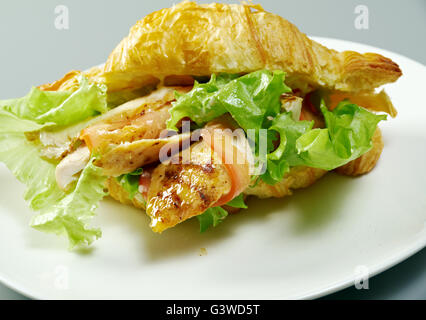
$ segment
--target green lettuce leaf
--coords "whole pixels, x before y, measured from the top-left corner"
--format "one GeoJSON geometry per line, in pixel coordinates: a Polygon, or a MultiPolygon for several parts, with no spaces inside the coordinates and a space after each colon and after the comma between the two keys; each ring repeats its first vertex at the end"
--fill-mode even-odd
{"type": "MultiPolygon", "coordinates": [[[[196,217],[200,224],[200,233],[204,232],[211,227],[215,227],[225,219],[228,215],[227,211],[221,207],[213,207],[208,209],[202,214],[196,217]]],[[[244,197],[242,193],[236,197],[225,205],[232,207],[245,209],[248,208],[244,201],[244,197]]]]}
{"type": "Polygon", "coordinates": [[[39,157],[39,150],[36,145],[28,141],[23,133],[1,133],[0,138],[0,159],[19,180],[27,186],[24,197],[29,203],[32,209],[41,212],[32,219],[31,225],[38,230],[51,233],[67,235],[71,248],[77,245],[90,244],[94,239],[102,236],[99,229],[87,227],[89,220],[93,215],[99,201],[105,196],[104,187],[105,177],[101,176],[101,169],[93,165],[93,158],[82,172],[74,189],[70,193],[65,193],[57,187],[55,176],[55,165],[39,157]]]}
{"type": "Polygon", "coordinates": [[[139,191],[139,184],[140,176],[144,170],[141,168],[138,169],[130,173],[121,175],[115,179],[117,179],[117,180],[124,189],[128,192],[129,196],[130,200],[131,198],[132,200],[139,191]]]}
{"type": "Polygon", "coordinates": [[[89,221],[93,216],[99,200],[105,196],[104,188],[105,178],[101,174],[101,169],[93,165],[93,158],[83,170],[76,184],[72,190],[66,193],[58,188],[55,177],[56,164],[41,157],[41,142],[37,139],[30,141],[27,137],[27,133],[39,130],[69,128],[73,125],[84,121],[103,112],[107,111],[105,87],[89,84],[85,78],[81,78],[79,88],[74,92],[44,92],[36,88],[32,89],[28,95],[22,98],[0,101],[0,161],[5,163],[18,180],[26,185],[24,197],[29,203],[30,208],[39,212],[32,220],[31,225],[38,230],[58,234],[67,234],[71,247],[83,244],[89,244],[101,235],[100,229],[88,227],[89,221]]]}
{"type": "Polygon", "coordinates": [[[271,126],[269,128],[270,131],[274,131],[279,134],[280,142],[277,148],[273,151],[267,154],[266,158],[266,163],[267,167],[265,172],[261,177],[265,182],[272,185],[282,180],[285,174],[289,171],[291,166],[303,165],[303,163],[298,156],[296,148],[296,140],[306,133],[310,131],[313,125],[313,122],[305,121],[295,121],[290,112],[286,112],[280,114],[272,120],[271,126]]]}
{"type": "Polygon", "coordinates": [[[39,150],[36,145],[28,141],[23,133],[0,133],[0,161],[4,163],[19,181],[27,185],[27,188],[24,194],[24,199],[28,201],[31,209],[36,210],[46,207],[60,200],[65,194],[56,186],[55,171],[55,165],[39,157],[39,150]]]}
{"type": "Polygon", "coordinates": [[[224,108],[216,103],[216,97],[220,89],[226,84],[226,80],[230,78],[226,75],[218,75],[212,74],[211,78],[209,82],[200,84],[196,80],[192,90],[186,94],[182,94],[175,92],[176,101],[172,103],[172,107],[170,110],[171,118],[168,120],[167,125],[168,129],[178,131],[176,124],[182,119],[188,117],[200,126],[205,123],[227,112],[224,108]]]}
{"type": "Polygon", "coordinates": [[[89,227],[88,224],[90,220],[95,214],[99,201],[108,194],[104,191],[105,185],[106,177],[101,174],[102,169],[93,164],[93,157],[83,170],[73,191],[65,195],[58,202],[52,203],[48,206],[41,209],[39,214],[32,218],[31,226],[38,230],[59,235],[67,234],[71,248],[77,245],[85,244],[89,245],[102,234],[100,229],[89,227]]]}
{"type": "Polygon", "coordinates": [[[176,100],[170,110],[171,117],[167,124],[168,129],[177,130],[176,125],[183,118],[188,117],[200,126],[228,112],[239,125],[242,129],[260,129],[268,116],[274,116],[280,112],[281,105],[280,100],[281,94],[291,91],[284,83],[285,72],[279,71],[273,72],[266,70],[260,70],[240,77],[233,75],[222,74],[217,76],[213,74],[209,82],[204,84],[195,83],[194,87],[189,93],[183,94],[176,94],[176,100]]]}
{"type": "Polygon", "coordinates": [[[304,165],[327,170],[332,170],[349,162],[359,157],[371,149],[372,145],[372,138],[379,122],[386,119],[387,115],[377,115],[347,101],[343,101],[332,111],[328,110],[324,103],[321,104],[321,110],[324,116],[326,124],[326,129],[315,129],[308,132],[301,136],[296,142],[297,153],[304,165]]]}
{"type": "Polygon", "coordinates": [[[379,122],[386,119],[386,115],[377,115],[346,101],[340,103],[333,111],[329,111],[322,100],[321,108],[327,127],[323,129],[312,129],[313,122],[303,121],[294,121],[289,113],[282,113],[273,120],[270,129],[278,132],[280,137],[280,144],[275,150],[267,155],[267,170],[261,177],[266,183],[271,184],[281,181],[284,175],[294,166],[308,166],[328,170],[332,170],[357,158],[371,149],[372,145],[372,138],[379,122]]]}
{"type": "Polygon", "coordinates": [[[44,126],[33,121],[20,118],[11,112],[4,109],[0,107],[0,122],[1,124],[0,129],[0,133],[9,133],[16,132],[14,133],[36,131],[42,129],[44,126]]]}
{"type": "MultiPolygon", "coordinates": [[[[33,131],[48,126],[66,126],[74,124],[105,112],[108,110],[106,99],[106,87],[94,84],[90,84],[86,78],[80,77],[80,87],[75,92],[65,91],[43,91],[35,87],[24,97],[15,99],[0,101],[0,118],[9,118],[8,123],[8,129],[13,128],[12,122],[23,131],[33,131]],[[22,120],[21,124],[16,123],[18,119],[22,120]]],[[[3,127],[0,131],[4,132],[8,130],[3,127]]],[[[11,129],[15,131],[18,129],[11,129]]]]}
{"type": "Polygon", "coordinates": [[[197,218],[200,224],[200,231],[201,233],[206,231],[211,226],[215,227],[220,223],[228,216],[228,212],[224,209],[220,207],[211,207],[206,210],[203,214],[197,216],[197,218]]]}
{"type": "Polygon", "coordinates": [[[236,197],[227,203],[225,204],[228,206],[236,208],[244,208],[244,209],[248,208],[244,201],[244,196],[242,192],[241,194],[236,197]]]}

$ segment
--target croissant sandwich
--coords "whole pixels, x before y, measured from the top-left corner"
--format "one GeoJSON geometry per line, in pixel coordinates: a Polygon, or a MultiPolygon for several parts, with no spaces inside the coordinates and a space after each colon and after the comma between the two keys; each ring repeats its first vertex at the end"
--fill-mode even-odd
{"type": "Polygon", "coordinates": [[[101,235],[101,231],[89,225],[99,201],[108,195],[124,204],[130,204],[145,210],[151,221],[152,230],[159,233],[193,217],[198,217],[201,232],[219,224],[230,214],[247,207],[246,202],[248,196],[263,198],[289,196],[295,189],[307,187],[330,171],[349,176],[363,175],[373,169],[381,154],[383,143],[378,123],[398,114],[385,91],[375,90],[385,84],[396,81],[402,74],[398,64],[376,53],[339,52],[329,49],[310,39],[284,18],[265,11],[259,4],[203,4],[185,1],[177,5],[152,13],[136,23],[109,56],[105,63],[85,71],[71,71],[60,80],[33,88],[25,97],[0,102],[1,129],[0,136],[0,159],[27,188],[24,197],[38,214],[32,218],[31,225],[40,231],[67,235],[71,246],[89,244],[101,235]]]}

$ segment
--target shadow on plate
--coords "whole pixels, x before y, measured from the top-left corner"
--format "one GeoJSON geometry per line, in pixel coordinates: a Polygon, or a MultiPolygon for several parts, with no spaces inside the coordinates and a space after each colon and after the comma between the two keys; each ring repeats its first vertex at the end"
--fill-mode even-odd
{"type": "MultiPolygon", "coordinates": [[[[242,227],[249,225],[267,223],[267,218],[288,213],[288,208],[295,212],[297,219],[294,231],[296,235],[308,232],[313,229],[321,228],[329,223],[339,213],[339,209],[354,182],[354,178],[343,177],[336,174],[330,173],[309,188],[294,191],[292,196],[283,198],[263,199],[252,198],[248,199],[249,209],[228,216],[225,221],[215,228],[211,228],[204,233],[199,233],[199,227],[198,220],[194,218],[165,231],[161,234],[153,233],[149,227],[149,219],[142,211],[132,208],[122,210],[123,206],[109,199],[108,210],[121,211],[110,223],[116,223],[125,228],[129,228],[128,232],[140,234],[144,253],[152,261],[170,258],[177,255],[194,254],[204,247],[208,248],[233,236],[242,227]]],[[[285,223],[285,218],[280,220],[285,223]]]]}

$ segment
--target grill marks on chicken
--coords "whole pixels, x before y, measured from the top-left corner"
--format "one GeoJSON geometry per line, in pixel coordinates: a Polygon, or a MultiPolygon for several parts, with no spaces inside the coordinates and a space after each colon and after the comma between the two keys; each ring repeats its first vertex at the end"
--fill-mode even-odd
{"type": "Polygon", "coordinates": [[[101,116],[97,122],[83,131],[81,137],[91,149],[100,150],[107,148],[111,145],[134,141],[141,139],[151,139],[159,137],[161,131],[166,128],[166,122],[170,117],[169,110],[171,102],[175,100],[174,93],[176,91],[183,93],[190,91],[191,87],[164,87],[146,96],[130,101],[110,111],[103,116],[101,116]]]}
{"type": "Polygon", "coordinates": [[[147,213],[151,218],[151,226],[154,232],[160,232],[194,216],[202,214],[208,208],[224,205],[242,192],[250,183],[250,161],[251,149],[244,134],[238,136],[237,140],[230,129],[235,127],[235,122],[227,116],[223,116],[207,124],[200,134],[203,140],[194,144],[170,160],[170,162],[161,164],[154,170],[148,194],[147,213]]]}
{"type": "Polygon", "coordinates": [[[103,168],[105,175],[116,176],[124,173],[128,173],[146,164],[152,163],[158,160],[158,155],[161,148],[168,143],[180,144],[184,140],[189,138],[189,134],[162,138],[161,134],[166,131],[166,121],[170,118],[169,109],[175,99],[174,92],[184,93],[189,91],[192,87],[163,87],[147,96],[130,101],[110,111],[99,119],[95,124],[83,130],[81,137],[92,152],[99,155],[96,165],[103,168]]]}
{"type": "Polygon", "coordinates": [[[231,188],[231,180],[225,168],[217,154],[215,154],[207,143],[203,142],[198,142],[192,146],[189,152],[180,154],[176,164],[170,163],[165,163],[161,164],[155,169],[153,173],[150,187],[148,192],[147,213],[151,218],[151,226],[154,232],[161,232],[185,220],[202,213],[207,209],[212,206],[224,195],[230,192],[231,188]]]}
{"type": "Polygon", "coordinates": [[[108,148],[109,145],[115,145],[127,142],[132,142],[143,139],[150,139],[157,138],[160,132],[165,129],[165,124],[170,116],[168,110],[171,104],[168,100],[165,104],[154,108],[147,107],[131,117],[123,119],[108,121],[105,123],[100,123],[86,129],[85,130],[83,137],[91,148],[96,150],[97,149],[108,148]]]}

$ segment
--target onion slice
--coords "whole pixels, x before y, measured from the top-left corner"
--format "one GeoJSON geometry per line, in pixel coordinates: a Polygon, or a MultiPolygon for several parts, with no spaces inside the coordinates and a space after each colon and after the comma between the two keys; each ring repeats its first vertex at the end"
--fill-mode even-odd
{"type": "Polygon", "coordinates": [[[151,169],[144,169],[140,177],[139,181],[139,185],[138,190],[142,195],[145,200],[147,200],[148,196],[148,191],[151,184],[151,181],[153,168],[149,168],[151,169]]]}

